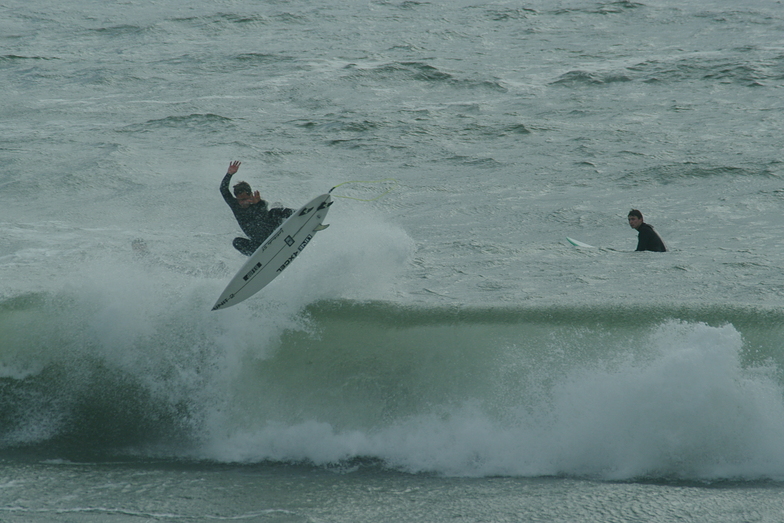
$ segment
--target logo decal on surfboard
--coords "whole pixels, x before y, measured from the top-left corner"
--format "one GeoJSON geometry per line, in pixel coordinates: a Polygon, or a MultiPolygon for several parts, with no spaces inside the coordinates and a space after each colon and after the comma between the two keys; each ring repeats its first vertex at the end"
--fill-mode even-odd
{"type": "Polygon", "coordinates": [[[259,262],[242,278],[246,281],[251,277],[262,267],[262,264],[263,263],[259,262]]]}
{"type": "Polygon", "coordinates": [[[283,264],[276,272],[282,272],[299,254],[307,245],[313,237],[312,234],[309,234],[302,243],[299,247],[297,251],[294,252],[283,264]]]}

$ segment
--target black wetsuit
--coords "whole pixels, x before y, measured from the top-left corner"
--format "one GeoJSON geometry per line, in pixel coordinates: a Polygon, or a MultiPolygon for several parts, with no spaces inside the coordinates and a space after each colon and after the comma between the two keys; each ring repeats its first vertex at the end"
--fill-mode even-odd
{"type": "Polygon", "coordinates": [[[650,224],[642,223],[638,229],[638,243],[636,251],[643,251],[666,252],[667,250],[662,239],[650,224]]]}
{"type": "Polygon", "coordinates": [[[249,238],[236,237],[232,243],[236,249],[247,256],[251,255],[264,241],[285,219],[293,214],[294,210],[287,208],[275,208],[269,209],[266,201],[262,200],[245,208],[241,207],[236,199],[229,190],[229,186],[232,175],[227,173],[220,185],[220,191],[224,199],[231,209],[238,223],[243,231],[249,238]]]}

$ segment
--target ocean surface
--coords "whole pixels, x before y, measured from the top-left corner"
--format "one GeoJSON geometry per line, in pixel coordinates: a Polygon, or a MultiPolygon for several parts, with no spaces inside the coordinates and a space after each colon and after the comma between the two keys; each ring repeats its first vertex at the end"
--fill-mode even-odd
{"type": "Polygon", "coordinates": [[[774,0],[336,1],[1,0],[0,14],[0,520],[11,522],[247,521],[252,522],[670,522],[779,522],[784,520],[784,66],[784,4],[774,0]],[[254,297],[228,310],[210,309],[244,259],[230,244],[241,231],[217,189],[231,160],[243,162],[234,180],[246,180],[270,202],[296,208],[336,186],[328,224],[278,279],[254,297]],[[638,208],[668,244],[668,253],[638,252],[626,215],[638,208]],[[595,247],[573,248],[567,236],[595,247]]]}

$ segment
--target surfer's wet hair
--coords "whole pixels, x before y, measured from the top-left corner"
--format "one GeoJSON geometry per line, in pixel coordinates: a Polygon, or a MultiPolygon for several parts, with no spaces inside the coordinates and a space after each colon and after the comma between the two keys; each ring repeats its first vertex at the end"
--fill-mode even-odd
{"type": "Polygon", "coordinates": [[[637,209],[633,209],[629,212],[628,217],[629,217],[633,216],[639,218],[641,221],[643,218],[642,213],[638,210],[637,209]]]}
{"type": "Polygon", "coordinates": [[[240,194],[245,194],[243,193],[252,194],[251,186],[246,182],[243,181],[238,183],[233,186],[234,195],[236,196],[240,194]]]}

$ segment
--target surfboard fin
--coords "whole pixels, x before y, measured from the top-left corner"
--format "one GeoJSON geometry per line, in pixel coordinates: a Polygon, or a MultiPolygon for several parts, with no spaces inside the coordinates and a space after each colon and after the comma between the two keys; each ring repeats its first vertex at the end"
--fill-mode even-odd
{"type": "Polygon", "coordinates": [[[312,231],[315,232],[321,231],[329,227],[329,224],[320,224],[312,231]]]}

